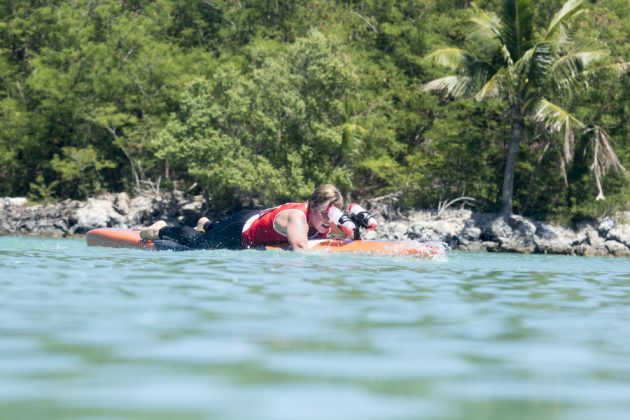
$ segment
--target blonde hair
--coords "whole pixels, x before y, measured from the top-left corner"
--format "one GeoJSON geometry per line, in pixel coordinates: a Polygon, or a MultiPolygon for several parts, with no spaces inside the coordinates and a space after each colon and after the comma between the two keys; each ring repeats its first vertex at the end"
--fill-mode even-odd
{"type": "Polygon", "coordinates": [[[316,188],[313,192],[311,196],[308,201],[308,208],[314,208],[333,205],[343,210],[344,202],[343,197],[339,190],[335,186],[331,184],[323,184],[316,188]]]}

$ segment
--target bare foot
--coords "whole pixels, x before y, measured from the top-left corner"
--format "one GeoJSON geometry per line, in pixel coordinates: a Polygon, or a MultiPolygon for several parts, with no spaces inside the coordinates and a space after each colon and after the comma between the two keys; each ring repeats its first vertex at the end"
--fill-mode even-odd
{"type": "Polygon", "coordinates": [[[199,219],[195,228],[197,231],[202,233],[205,232],[204,227],[204,225],[210,221],[207,217],[203,217],[199,219]]]}
{"type": "Polygon", "coordinates": [[[160,220],[148,227],[144,228],[140,231],[140,237],[145,240],[155,240],[159,239],[159,230],[168,225],[165,221],[160,220]]]}

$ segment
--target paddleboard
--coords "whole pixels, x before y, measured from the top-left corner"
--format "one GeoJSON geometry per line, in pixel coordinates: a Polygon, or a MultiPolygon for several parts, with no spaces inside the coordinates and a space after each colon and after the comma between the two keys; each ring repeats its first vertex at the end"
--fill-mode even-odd
{"type": "MultiPolygon", "coordinates": [[[[445,246],[440,243],[424,243],[416,241],[353,240],[331,239],[319,239],[317,240],[309,240],[308,248],[315,251],[338,253],[362,253],[393,256],[410,256],[426,258],[432,258],[445,253],[445,246]]],[[[167,250],[181,251],[190,250],[188,247],[169,240],[144,240],[140,238],[140,230],[119,228],[97,228],[86,233],[87,246],[96,246],[126,248],[137,248],[156,251],[167,250]]],[[[263,250],[286,250],[291,248],[287,243],[255,248],[263,250]]]]}

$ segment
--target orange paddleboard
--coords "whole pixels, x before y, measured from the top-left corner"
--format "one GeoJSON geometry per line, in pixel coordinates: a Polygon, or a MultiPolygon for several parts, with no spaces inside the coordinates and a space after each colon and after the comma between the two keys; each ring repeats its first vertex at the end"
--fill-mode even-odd
{"type": "MultiPolygon", "coordinates": [[[[309,240],[309,249],[322,252],[364,253],[369,254],[395,256],[412,256],[424,258],[436,257],[445,253],[445,246],[440,243],[423,243],[416,241],[345,240],[337,239],[321,239],[319,240],[309,240]]],[[[149,241],[141,239],[139,230],[114,228],[101,228],[90,230],[86,235],[87,246],[96,246],[126,248],[137,248],[149,250],[190,250],[186,246],[178,244],[172,241],[164,240],[149,241]]],[[[285,250],[290,248],[288,244],[279,244],[257,248],[265,250],[285,250]]]]}
{"type": "MultiPolygon", "coordinates": [[[[380,255],[399,256],[412,256],[430,258],[444,254],[446,248],[440,243],[423,243],[416,241],[355,240],[327,239],[309,240],[309,249],[316,251],[328,252],[359,253],[364,253],[380,255]]],[[[265,246],[266,250],[281,249],[288,249],[288,244],[265,246]]]]}
{"type": "Polygon", "coordinates": [[[86,235],[87,246],[97,246],[123,248],[141,248],[151,250],[155,250],[155,246],[153,241],[147,241],[140,238],[140,230],[118,228],[99,228],[88,231],[86,235]]]}

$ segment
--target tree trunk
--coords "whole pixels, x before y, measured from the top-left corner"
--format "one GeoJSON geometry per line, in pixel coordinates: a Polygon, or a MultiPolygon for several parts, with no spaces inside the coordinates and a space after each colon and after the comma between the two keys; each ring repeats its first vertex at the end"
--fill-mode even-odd
{"type": "Polygon", "coordinates": [[[524,132],[524,120],[519,107],[514,107],[511,112],[511,116],[512,120],[510,140],[507,153],[506,164],[504,174],[502,193],[502,207],[501,212],[503,216],[510,216],[513,212],[513,200],[514,178],[516,162],[520,142],[524,132]]]}

